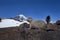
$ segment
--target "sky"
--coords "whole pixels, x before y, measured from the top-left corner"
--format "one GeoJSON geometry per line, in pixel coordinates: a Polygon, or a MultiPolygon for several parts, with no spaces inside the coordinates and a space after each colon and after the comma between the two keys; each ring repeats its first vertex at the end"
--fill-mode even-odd
{"type": "Polygon", "coordinates": [[[60,0],[0,0],[0,17],[6,18],[15,17],[17,15],[22,14],[26,16],[26,17],[30,17],[34,19],[35,20],[45,20],[46,18],[46,16],[50,15],[51,17],[52,22],[53,21],[60,20],[60,0]]]}

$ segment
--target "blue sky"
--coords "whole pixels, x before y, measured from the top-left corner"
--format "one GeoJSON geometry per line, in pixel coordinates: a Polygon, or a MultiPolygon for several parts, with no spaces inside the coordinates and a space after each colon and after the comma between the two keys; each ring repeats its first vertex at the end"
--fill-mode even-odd
{"type": "Polygon", "coordinates": [[[51,20],[54,21],[59,20],[60,18],[60,0],[0,0],[0,17],[5,17],[6,18],[13,17],[22,13],[26,16],[29,17],[31,17],[36,20],[45,20],[46,16],[49,15],[51,16],[51,20]]]}

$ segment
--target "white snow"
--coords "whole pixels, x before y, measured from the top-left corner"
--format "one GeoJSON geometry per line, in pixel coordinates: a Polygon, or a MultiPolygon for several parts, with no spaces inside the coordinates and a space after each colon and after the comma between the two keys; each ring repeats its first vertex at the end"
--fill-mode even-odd
{"type": "Polygon", "coordinates": [[[25,23],[29,24],[29,22],[25,21],[21,22],[11,19],[2,19],[2,22],[0,22],[0,28],[12,27],[20,26],[21,24],[25,23]]]}
{"type": "Polygon", "coordinates": [[[27,16],[26,18],[23,14],[19,14],[21,15],[17,15],[19,16],[19,20],[22,21],[26,21],[27,20],[27,16]]]}

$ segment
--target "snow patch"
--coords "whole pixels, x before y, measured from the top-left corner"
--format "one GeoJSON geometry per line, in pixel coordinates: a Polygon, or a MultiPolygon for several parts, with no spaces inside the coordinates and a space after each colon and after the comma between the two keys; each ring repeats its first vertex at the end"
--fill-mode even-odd
{"type": "Polygon", "coordinates": [[[19,16],[19,20],[22,21],[26,21],[27,19],[28,18],[23,15],[21,13],[19,16]]]}
{"type": "Polygon", "coordinates": [[[29,22],[25,21],[21,22],[11,19],[2,19],[2,22],[0,22],[0,28],[12,27],[20,26],[21,24],[25,23],[29,24],[29,22]]]}

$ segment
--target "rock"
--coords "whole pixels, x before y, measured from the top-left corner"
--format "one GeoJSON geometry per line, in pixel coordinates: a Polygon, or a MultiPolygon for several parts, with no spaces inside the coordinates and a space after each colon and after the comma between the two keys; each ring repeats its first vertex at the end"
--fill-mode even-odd
{"type": "Polygon", "coordinates": [[[34,28],[44,28],[45,24],[45,22],[41,20],[35,20],[37,21],[32,21],[31,23],[31,27],[34,28]]]}
{"type": "Polygon", "coordinates": [[[60,20],[57,20],[56,23],[58,25],[60,25],[60,20]]]}

